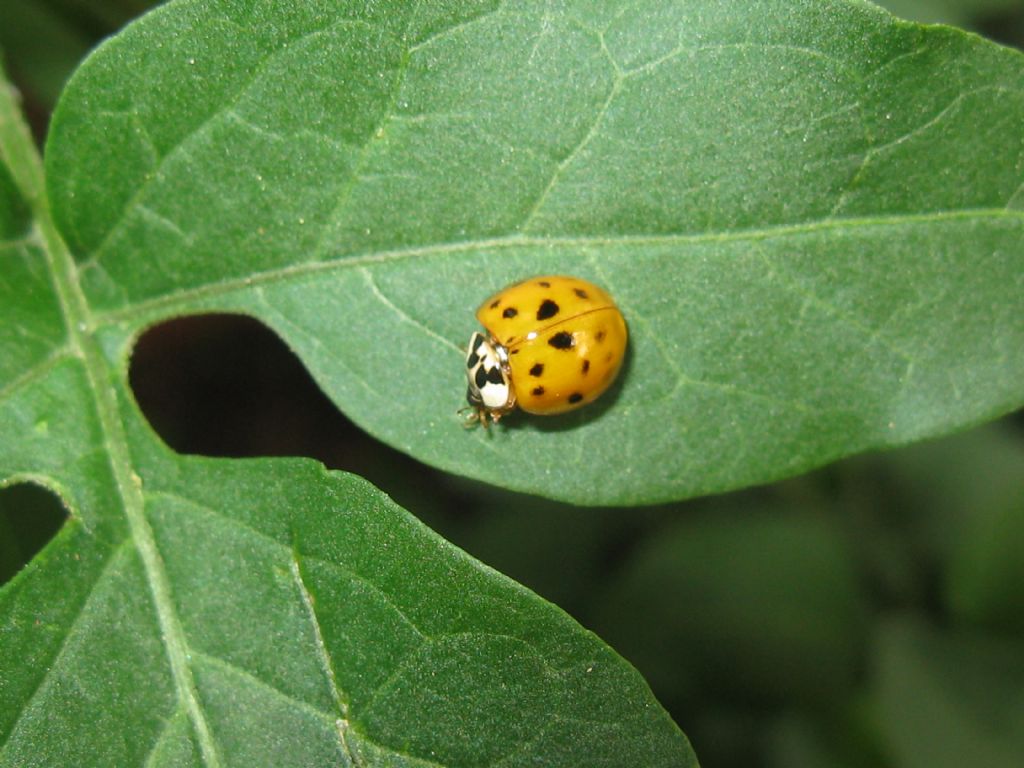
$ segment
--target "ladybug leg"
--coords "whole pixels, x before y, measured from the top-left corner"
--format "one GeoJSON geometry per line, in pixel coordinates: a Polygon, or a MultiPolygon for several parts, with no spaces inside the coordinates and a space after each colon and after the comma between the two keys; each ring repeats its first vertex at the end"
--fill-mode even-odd
{"type": "Polygon", "coordinates": [[[467,429],[473,428],[481,423],[485,430],[488,426],[487,411],[473,406],[466,406],[458,410],[458,414],[462,417],[462,426],[467,429]]]}

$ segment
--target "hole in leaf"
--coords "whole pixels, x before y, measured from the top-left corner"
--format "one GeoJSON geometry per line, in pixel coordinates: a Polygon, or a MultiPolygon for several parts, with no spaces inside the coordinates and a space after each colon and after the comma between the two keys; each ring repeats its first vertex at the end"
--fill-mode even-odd
{"type": "Polygon", "coordinates": [[[139,339],[131,358],[129,381],[139,407],[154,430],[175,452],[218,457],[301,456],[317,459],[330,468],[342,469],[361,475],[400,501],[415,505],[425,486],[437,481],[429,468],[369,437],[344,416],[315,383],[300,360],[271,329],[249,316],[219,314],[176,318],[148,329],[139,339]]]}
{"type": "Polygon", "coordinates": [[[68,516],[67,511],[59,497],[48,489],[33,483],[19,483],[0,490],[0,586],[12,579],[58,532],[68,516]]]}

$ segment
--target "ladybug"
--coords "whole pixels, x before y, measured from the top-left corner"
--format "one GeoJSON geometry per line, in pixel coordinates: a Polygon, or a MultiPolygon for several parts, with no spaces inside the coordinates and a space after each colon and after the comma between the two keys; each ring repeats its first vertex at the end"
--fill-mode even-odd
{"type": "Polygon", "coordinates": [[[552,415],[579,408],[595,400],[611,385],[621,368],[627,345],[627,329],[623,316],[609,295],[593,283],[571,276],[539,276],[514,284],[487,299],[475,314],[488,335],[476,331],[470,338],[465,363],[468,382],[467,398],[471,412],[467,424],[495,422],[517,407],[531,414],[552,415]]]}

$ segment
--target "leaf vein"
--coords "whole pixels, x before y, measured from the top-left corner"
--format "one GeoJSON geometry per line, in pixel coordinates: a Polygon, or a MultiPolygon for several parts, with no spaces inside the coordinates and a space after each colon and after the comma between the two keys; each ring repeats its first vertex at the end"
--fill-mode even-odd
{"type": "Polygon", "coordinates": [[[299,558],[299,554],[293,542],[289,567],[297,588],[310,621],[314,634],[316,653],[328,680],[332,695],[340,715],[343,719],[348,716],[348,703],[344,700],[337,683],[331,656],[323,637],[313,598],[309,591],[303,578],[299,558]]]}
{"type": "Polygon", "coordinates": [[[269,53],[252,71],[248,78],[240,84],[237,93],[219,108],[214,110],[194,127],[182,134],[157,162],[143,181],[133,193],[118,216],[96,246],[92,250],[89,259],[98,259],[117,233],[129,215],[155,181],[162,177],[157,171],[171,158],[181,152],[190,140],[207,132],[217,119],[235,113],[235,108],[256,84],[263,75],[278,58],[289,51],[290,47],[340,26],[353,25],[373,27],[365,22],[346,18],[342,18],[318,28],[306,31],[292,39],[283,41],[279,47],[269,53]]]}
{"type": "Polygon", "coordinates": [[[293,704],[302,710],[333,726],[337,719],[337,714],[323,710],[286,692],[257,676],[248,670],[228,660],[200,650],[193,650],[193,656],[201,663],[205,663],[242,678],[262,689],[267,691],[293,704]]]}
{"type": "Polygon", "coordinates": [[[54,350],[45,358],[26,369],[16,377],[0,388],[0,401],[6,400],[17,391],[41,379],[60,363],[73,357],[71,346],[65,345],[54,350]]]}
{"type": "MultiPolygon", "coordinates": [[[[360,147],[349,178],[339,193],[337,201],[326,218],[318,240],[312,251],[314,262],[319,261],[329,234],[332,224],[350,202],[368,158],[375,138],[389,121],[397,103],[408,71],[410,54],[408,46],[403,54],[387,104],[382,111],[379,119],[360,147]]],[[[408,30],[420,5],[418,1],[409,16],[402,39],[406,39],[408,30]]]]}
{"type": "MultiPolygon", "coordinates": [[[[635,325],[639,323],[667,365],[675,373],[676,380],[672,390],[663,396],[645,403],[647,407],[669,400],[675,397],[681,387],[691,387],[715,390],[792,409],[805,414],[813,413],[818,410],[802,402],[794,400],[782,400],[767,394],[754,391],[732,384],[693,377],[685,372],[676,361],[676,356],[669,353],[664,344],[661,335],[651,330],[644,313],[632,311],[619,299],[620,306],[626,310],[626,315],[631,318],[631,323],[635,325]]],[[[608,289],[614,294],[624,295],[617,291],[599,263],[591,256],[588,261],[608,289]]]]}
{"type": "Polygon", "coordinates": [[[492,8],[486,10],[475,16],[440,30],[427,37],[407,49],[409,53],[415,53],[432,44],[452,34],[476,24],[498,13],[502,10],[503,2],[499,2],[492,8]]]}
{"type": "MultiPolygon", "coordinates": [[[[314,347],[321,350],[324,355],[337,362],[357,380],[366,392],[373,397],[380,397],[380,391],[374,387],[352,367],[348,360],[336,352],[333,348],[324,345],[317,334],[305,329],[268,301],[261,286],[257,285],[254,290],[254,294],[261,303],[265,307],[284,324],[292,328],[299,334],[310,340],[314,347]]],[[[320,380],[315,369],[315,364],[311,359],[303,362],[315,380],[320,380]]]]}
{"type": "Polygon", "coordinates": [[[119,560],[130,547],[132,541],[130,537],[126,537],[110,550],[107,559],[89,591],[81,608],[76,614],[72,622],[68,626],[60,645],[50,661],[32,693],[24,702],[18,717],[12,724],[10,728],[0,739],[3,745],[0,749],[0,756],[4,753],[6,749],[12,742],[12,737],[20,723],[31,707],[33,702],[45,687],[51,677],[58,668],[78,625],[83,621],[87,614],[85,609],[96,593],[97,588],[119,560]]]}
{"type": "Polygon", "coordinates": [[[710,44],[695,46],[680,46],[655,59],[637,67],[624,71],[623,77],[628,78],[644,73],[650,72],[667,63],[686,54],[696,54],[715,51],[737,50],[742,51],[754,50],[769,51],[786,51],[803,54],[811,58],[819,59],[837,67],[840,71],[844,71],[854,79],[860,80],[860,76],[846,63],[825,51],[794,45],[745,42],[710,44]]]}
{"type": "Polygon", "coordinates": [[[516,229],[521,232],[527,231],[546,202],[548,197],[561,178],[564,172],[597,135],[600,125],[619,91],[623,82],[623,78],[617,76],[609,90],[604,101],[598,109],[587,131],[568,154],[561,161],[557,163],[547,183],[527,212],[522,222],[516,229]]]}
{"type": "MultiPolygon", "coordinates": [[[[160,490],[151,490],[149,494],[153,497],[160,496],[181,502],[194,509],[205,512],[206,514],[242,530],[246,531],[279,549],[288,558],[289,562],[293,559],[295,550],[292,546],[281,541],[269,534],[242,521],[224,514],[215,508],[198,501],[170,491],[160,490]]],[[[429,640],[429,636],[419,628],[397,604],[391,596],[370,580],[343,564],[308,554],[302,554],[303,560],[322,564],[345,575],[350,580],[364,585],[376,594],[400,616],[417,635],[429,640]]]]}
{"type": "Polygon", "coordinates": [[[143,768],[159,768],[155,761],[159,759],[159,754],[158,750],[164,737],[174,724],[174,720],[180,716],[187,718],[187,714],[180,705],[168,717],[163,719],[159,730],[152,742],[143,763],[143,768]]]}
{"type": "Polygon", "coordinates": [[[859,166],[838,198],[830,213],[830,217],[838,215],[860,183],[861,179],[874,160],[882,154],[906,142],[923,133],[936,125],[948,114],[958,107],[966,98],[985,91],[993,91],[999,93],[1013,93],[1022,94],[1024,91],[1003,86],[993,85],[981,87],[960,93],[943,108],[931,118],[899,136],[882,144],[870,146],[864,153],[859,166]]]}
{"type": "Polygon", "coordinates": [[[993,85],[981,87],[960,93],[931,118],[898,137],[883,144],[869,148],[868,155],[877,155],[902,144],[939,123],[945,116],[961,105],[964,100],[986,91],[991,91],[1002,94],[1013,93],[1020,95],[1022,91],[1002,86],[993,85]]]}
{"type": "Polygon", "coordinates": [[[980,208],[936,211],[920,214],[905,214],[843,219],[825,218],[802,223],[770,225],[765,227],[721,232],[584,236],[524,236],[519,234],[488,239],[455,241],[372,252],[322,262],[305,262],[267,270],[238,278],[231,278],[142,300],[130,306],[94,313],[94,317],[104,322],[118,322],[147,316],[149,312],[188,304],[203,298],[219,296],[250,289],[255,285],[272,283],[317,273],[433,256],[459,255],[477,250],[534,247],[550,248],[559,246],[583,248],[695,245],[766,240],[833,230],[841,232],[874,227],[889,227],[983,218],[1005,219],[1024,223],[1024,210],[980,208]]]}
{"type": "Polygon", "coordinates": [[[39,246],[38,238],[34,234],[30,234],[19,238],[0,242],[0,253],[9,250],[21,250],[33,245],[39,246]]]}
{"type": "Polygon", "coordinates": [[[359,270],[375,298],[391,310],[403,321],[415,327],[431,338],[461,355],[463,351],[459,347],[413,318],[395,304],[385,295],[381,292],[373,277],[372,273],[368,267],[364,266],[359,270]]]}
{"type": "Polygon", "coordinates": [[[778,277],[785,287],[814,304],[820,307],[866,339],[865,348],[876,342],[900,359],[912,370],[917,361],[913,355],[893,344],[882,336],[882,329],[872,327],[850,313],[843,310],[820,296],[812,290],[804,286],[796,280],[777,268],[771,257],[760,248],[757,252],[771,273],[778,277]]]}

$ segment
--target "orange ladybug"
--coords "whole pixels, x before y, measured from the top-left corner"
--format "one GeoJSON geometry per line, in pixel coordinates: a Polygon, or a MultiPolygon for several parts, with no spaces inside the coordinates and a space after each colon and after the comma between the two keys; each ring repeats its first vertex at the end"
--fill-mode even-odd
{"type": "Polygon", "coordinates": [[[528,414],[553,415],[584,406],[599,397],[614,381],[624,360],[628,339],[626,324],[620,311],[606,291],[590,282],[571,276],[539,276],[514,284],[485,300],[476,313],[488,335],[476,331],[470,339],[465,363],[468,382],[467,399],[473,412],[469,422],[494,423],[517,406],[528,414]]]}

